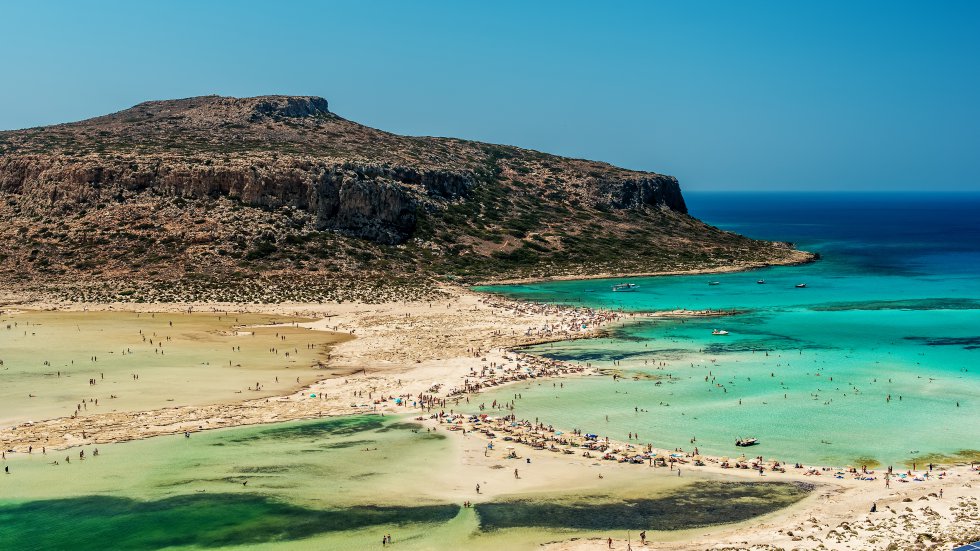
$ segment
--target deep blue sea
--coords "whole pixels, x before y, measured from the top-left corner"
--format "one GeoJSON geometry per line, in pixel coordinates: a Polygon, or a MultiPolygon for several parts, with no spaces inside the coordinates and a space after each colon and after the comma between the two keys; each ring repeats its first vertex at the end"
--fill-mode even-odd
{"type": "Polygon", "coordinates": [[[693,193],[686,196],[692,215],[716,226],[756,238],[794,242],[802,249],[820,252],[829,268],[843,275],[850,272],[889,275],[935,274],[942,276],[957,274],[980,275],[980,194],[948,193],[929,195],[920,194],[846,193],[693,193]]]}
{"type": "MultiPolygon", "coordinates": [[[[799,248],[820,253],[822,259],[812,264],[713,275],[569,281],[481,288],[523,299],[639,312],[677,309],[739,309],[746,313],[726,318],[634,321],[614,330],[610,338],[541,345],[531,351],[553,357],[623,370],[627,378],[592,377],[568,383],[558,392],[546,386],[529,385],[515,404],[518,416],[543,418],[559,426],[582,428],[624,439],[629,431],[658,446],[672,448],[696,439],[702,450],[722,455],[739,453],[732,445],[737,436],[756,436],[763,440],[758,452],[788,460],[841,464],[909,461],[930,455],[970,457],[980,442],[980,194],[917,194],[687,193],[691,214],[715,226],[757,238],[795,242],[799,248]],[[611,292],[611,285],[626,280],[640,285],[636,293],[611,292]],[[712,335],[714,329],[729,331],[727,336],[712,335]]],[[[486,397],[505,401],[514,391],[502,390],[486,397]]]]}

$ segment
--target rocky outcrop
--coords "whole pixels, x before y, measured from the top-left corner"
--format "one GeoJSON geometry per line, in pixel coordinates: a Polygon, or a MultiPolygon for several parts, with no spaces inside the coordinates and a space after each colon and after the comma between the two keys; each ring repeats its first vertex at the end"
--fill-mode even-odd
{"type": "Polygon", "coordinates": [[[110,201],[123,202],[128,196],[147,191],[166,197],[193,199],[225,197],[236,199],[247,205],[268,208],[290,207],[307,211],[315,221],[316,230],[328,229],[386,244],[398,244],[411,237],[415,228],[417,209],[421,207],[437,208],[439,202],[464,198],[476,183],[471,172],[421,171],[406,167],[324,163],[303,159],[257,160],[253,162],[220,165],[190,163],[183,159],[153,158],[127,162],[115,162],[105,159],[75,159],[59,157],[30,156],[0,158],[0,192],[16,195],[21,205],[42,212],[77,209],[110,201]]]}
{"type": "Polygon", "coordinates": [[[325,170],[317,180],[313,188],[315,201],[310,210],[315,215],[317,229],[334,229],[385,244],[398,244],[411,237],[415,229],[417,208],[431,206],[432,200],[441,201],[465,197],[475,184],[474,175],[464,172],[456,173],[443,171],[421,172],[405,167],[354,166],[348,165],[325,170]]]}
{"type": "Polygon", "coordinates": [[[500,204],[463,209],[472,212],[506,209],[506,217],[535,218],[534,209],[550,201],[605,210],[643,210],[648,207],[665,208],[683,214],[688,211],[675,177],[625,170],[602,163],[564,158],[516,148],[460,140],[398,136],[350,122],[330,112],[326,99],[313,96],[264,96],[249,98],[206,96],[178,100],[150,101],[113,114],[74,123],[10,132],[0,132],[0,190],[27,208],[63,211],[117,201],[145,191],[162,197],[205,198],[229,197],[246,205],[267,208],[291,207],[309,212],[318,230],[328,229],[386,244],[402,243],[414,234],[419,208],[438,215],[450,203],[469,201],[477,182],[492,179],[508,187],[507,191],[482,195],[500,204]],[[519,195],[531,197],[520,210],[509,205],[519,195]]]}
{"type": "Polygon", "coordinates": [[[210,286],[256,273],[334,281],[401,278],[416,281],[419,277],[490,278],[688,270],[704,266],[759,265],[796,256],[783,245],[752,240],[705,225],[690,216],[675,177],[630,170],[595,161],[566,158],[516,147],[449,138],[401,136],[357,124],[331,112],[325,99],[312,96],[264,96],[249,98],[207,97],[146,102],[113,114],[77,122],[0,133],[0,280],[60,281],[72,288],[81,274],[99,280],[118,278],[191,281],[210,286]]]}
{"type": "Polygon", "coordinates": [[[316,97],[305,97],[273,96],[255,104],[254,112],[250,118],[253,121],[258,121],[264,116],[275,118],[282,117],[293,118],[315,116],[331,116],[328,107],[328,102],[324,98],[316,97]]]}
{"type": "MultiPolygon", "coordinates": [[[[437,210],[448,201],[466,200],[478,181],[473,171],[419,170],[411,167],[322,162],[315,159],[258,157],[229,163],[196,162],[180,157],[146,157],[118,160],[95,157],[78,158],[32,155],[0,157],[0,192],[17,195],[22,205],[39,211],[68,210],[111,201],[124,201],[127,196],[147,191],[163,196],[189,199],[229,197],[250,206],[273,208],[290,207],[306,211],[312,215],[318,230],[328,229],[386,244],[397,244],[411,238],[415,229],[417,208],[437,210]]],[[[687,210],[676,179],[670,176],[654,175],[646,178],[608,179],[595,178],[591,183],[594,204],[599,208],[640,210],[645,207],[663,207],[684,214],[687,210]]]]}
{"type": "Polygon", "coordinates": [[[676,177],[661,175],[655,175],[651,177],[617,180],[597,180],[595,185],[596,191],[597,204],[617,209],[638,209],[645,206],[656,207],[664,207],[680,213],[687,213],[687,207],[682,195],[676,177]]]}

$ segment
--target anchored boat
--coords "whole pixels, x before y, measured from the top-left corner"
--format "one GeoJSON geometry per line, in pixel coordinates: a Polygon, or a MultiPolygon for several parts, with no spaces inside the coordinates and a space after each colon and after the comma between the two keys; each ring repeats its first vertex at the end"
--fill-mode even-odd
{"type": "Polygon", "coordinates": [[[612,291],[617,292],[622,292],[635,291],[638,287],[638,285],[631,283],[621,283],[612,286],[612,291]]]}

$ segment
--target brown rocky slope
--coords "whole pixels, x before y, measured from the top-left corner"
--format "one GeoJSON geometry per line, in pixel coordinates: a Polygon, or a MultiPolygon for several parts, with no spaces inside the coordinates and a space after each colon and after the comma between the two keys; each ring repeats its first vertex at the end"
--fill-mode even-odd
{"type": "Polygon", "coordinates": [[[675,177],[626,170],[598,162],[564,158],[519,148],[446,138],[399,136],[360,125],[333,114],[323,98],[287,96],[236,98],[209,96],[179,100],[147,102],[117,113],[80,122],[0,133],[0,267],[7,291],[53,295],[76,300],[304,300],[388,297],[393,293],[422,296],[435,278],[474,280],[615,272],[654,272],[802,260],[807,257],[785,244],[757,241],[713,228],[689,216],[675,177]]]}

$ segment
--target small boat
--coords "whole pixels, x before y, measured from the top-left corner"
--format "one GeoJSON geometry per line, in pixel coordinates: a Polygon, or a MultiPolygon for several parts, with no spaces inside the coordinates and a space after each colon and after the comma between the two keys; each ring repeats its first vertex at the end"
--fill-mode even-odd
{"type": "Polygon", "coordinates": [[[741,447],[746,447],[756,445],[759,443],[757,438],[749,438],[745,439],[737,438],[735,444],[736,446],[741,447]]]}
{"type": "Polygon", "coordinates": [[[727,335],[730,333],[729,332],[725,330],[720,330],[716,329],[712,331],[712,335],[727,335]]]}
{"type": "Polygon", "coordinates": [[[708,282],[708,285],[714,286],[715,285],[720,285],[720,282],[718,281],[710,281],[712,282],[708,282]]]}
{"type": "Polygon", "coordinates": [[[794,286],[797,288],[806,288],[806,283],[801,283],[794,286]]]}
{"type": "Polygon", "coordinates": [[[763,279],[759,279],[757,282],[757,284],[764,284],[767,282],[763,279]]]}
{"type": "Polygon", "coordinates": [[[612,292],[624,292],[635,291],[638,287],[638,285],[631,283],[621,283],[612,286],[612,292]]]}

